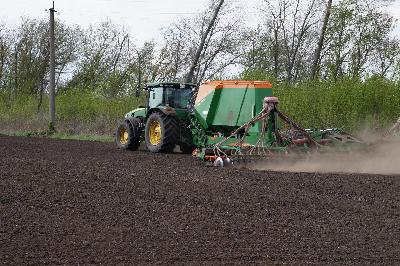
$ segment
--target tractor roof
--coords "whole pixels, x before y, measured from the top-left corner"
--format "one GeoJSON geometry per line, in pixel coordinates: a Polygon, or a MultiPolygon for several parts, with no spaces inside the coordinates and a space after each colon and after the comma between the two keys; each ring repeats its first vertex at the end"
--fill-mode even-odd
{"type": "Polygon", "coordinates": [[[147,84],[147,88],[164,87],[173,87],[180,88],[182,87],[187,88],[191,88],[197,86],[194,84],[188,83],[170,82],[157,82],[155,83],[151,83],[147,84]]]}

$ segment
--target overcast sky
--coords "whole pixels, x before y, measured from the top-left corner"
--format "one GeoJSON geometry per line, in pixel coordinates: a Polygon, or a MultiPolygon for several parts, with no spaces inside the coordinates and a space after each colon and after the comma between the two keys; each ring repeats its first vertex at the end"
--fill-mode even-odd
{"type": "MultiPolygon", "coordinates": [[[[76,24],[85,27],[91,24],[96,24],[108,18],[115,23],[119,25],[124,25],[128,31],[132,33],[139,44],[146,40],[157,39],[160,35],[160,29],[175,21],[181,16],[189,15],[198,12],[208,3],[208,0],[56,0],[55,3],[56,10],[58,10],[57,17],[69,24],[76,24]]],[[[22,17],[41,18],[47,19],[48,15],[45,10],[49,8],[52,2],[48,0],[0,0],[0,22],[17,25],[22,17]]],[[[244,13],[251,21],[247,23],[255,23],[255,19],[251,20],[252,17],[260,17],[257,14],[257,7],[262,0],[227,0],[236,2],[246,9],[244,13]]],[[[390,13],[400,20],[400,0],[396,0],[388,9],[390,13]]],[[[396,34],[400,36],[400,25],[397,25],[396,34]]]]}

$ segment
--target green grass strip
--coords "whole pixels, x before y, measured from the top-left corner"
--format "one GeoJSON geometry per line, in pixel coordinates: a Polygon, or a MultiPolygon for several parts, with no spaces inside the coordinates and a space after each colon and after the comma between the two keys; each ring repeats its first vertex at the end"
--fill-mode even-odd
{"type": "Polygon", "coordinates": [[[90,141],[105,142],[113,142],[114,138],[111,136],[87,135],[74,135],[63,133],[58,133],[58,132],[51,134],[49,134],[45,131],[39,132],[28,132],[16,131],[12,132],[8,131],[0,131],[0,135],[12,136],[23,137],[43,137],[55,139],[70,140],[90,141]]]}

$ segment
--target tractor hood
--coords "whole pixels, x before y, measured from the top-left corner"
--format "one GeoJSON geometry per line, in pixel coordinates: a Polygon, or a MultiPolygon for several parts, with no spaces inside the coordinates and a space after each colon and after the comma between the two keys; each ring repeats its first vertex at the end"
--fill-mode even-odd
{"type": "Polygon", "coordinates": [[[147,109],[144,107],[140,107],[138,108],[137,108],[125,114],[125,118],[136,117],[140,117],[138,116],[145,117],[146,115],[147,109]]]}

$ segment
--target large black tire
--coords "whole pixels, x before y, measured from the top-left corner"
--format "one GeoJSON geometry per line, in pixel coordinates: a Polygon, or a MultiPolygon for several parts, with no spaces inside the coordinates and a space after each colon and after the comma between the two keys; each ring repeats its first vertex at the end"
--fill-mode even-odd
{"type": "Polygon", "coordinates": [[[140,123],[141,123],[140,119],[136,118],[135,118],[128,121],[125,121],[121,123],[118,127],[116,131],[115,136],[116,143],[118,148],[126,150],[136,150],[139,148],[140,144],[140,139],[142,130],[140,127],[140,123]]]}
{"type": "Polygon", "coordinates": [[[179,136],[178,125],[176,118],[172,116],[168,116],[159,112],[151,114],[147,120],[145,128],[145,139],[146,145],[149,150],[154,153],[167,153],[172,152],[174,148],[178,141],[179,136]]]}

